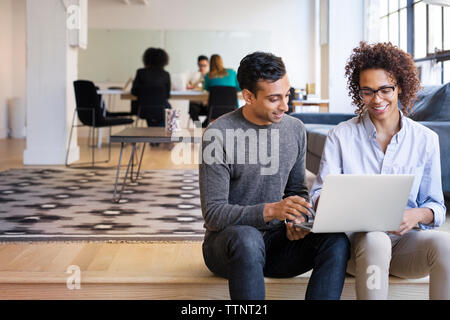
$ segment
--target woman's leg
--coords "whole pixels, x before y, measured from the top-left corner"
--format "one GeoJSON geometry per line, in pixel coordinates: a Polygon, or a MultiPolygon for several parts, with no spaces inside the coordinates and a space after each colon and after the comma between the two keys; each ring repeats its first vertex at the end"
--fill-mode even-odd
{"type": "Polygon", "coordinates": [[[348,235],[351,243],[351,257],[348,263],[347,272],[355,276],[356,297],[360,300],[378,300],[387,299],[388,295],[389,275],[389,266],[391,258],[391,250],[392,244],[391,240],[387,234],[383,232],[359,232],[348,235]]]}
{"type": "Polygon", "coordinates": [[[420,231],[412,230],[401,237],[398,243],[393,247],[391,264],[390,269],[391,274],[403,278],[420,278],[430,275],[430,287],[429,289],[430,299],[441,299],[450,300],[450,233],[446,232],[431,230],[422,230],[420,231]]]}

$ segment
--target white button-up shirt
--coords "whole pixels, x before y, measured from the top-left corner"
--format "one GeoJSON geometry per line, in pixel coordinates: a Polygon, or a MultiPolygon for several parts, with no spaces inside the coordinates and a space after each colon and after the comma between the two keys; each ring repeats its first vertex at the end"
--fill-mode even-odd
{"type": "Polygon", "coordinates": [[[329,174],[415,174],[415,179],[407,203],[407,208],[430,208],[434,214],[434,221],[428,225],[419,224],[420,229],[432,229],[440,226],[445,219],[446,209],[442,189],[440,156],[438,135],[428,128],[404,116],[400,111],[401,119],[401,128],[388,145],[384,154],[377,140],[377,131],[366,111],[360,120],[356,117],[341,123],[329,131],[324,148],[318,174],[309,193],[313,206],[320,195],[324,178],[329,174]]]}

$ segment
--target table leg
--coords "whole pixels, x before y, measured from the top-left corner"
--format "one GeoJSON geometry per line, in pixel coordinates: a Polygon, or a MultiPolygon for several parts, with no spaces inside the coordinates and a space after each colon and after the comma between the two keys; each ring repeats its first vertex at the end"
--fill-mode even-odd
{"type": "MultiPolygon", "coordinates": [[[[129,162],[128,163],[127,168],[122,185],[122,187],[119,193],[118,198],[115,194],[114,197],[114,202],[119,202],[121,198],[122,193],[123,193],[125,187],[131,163],[132,163],[134,155],[136,148],[136,143],[132,143],[132,150],[129,162]]],[[[119,162],[119,169],[120,167],[120,160],[119,162]]],[[[118,177],[118,175],[116,178],[117,181],[118,177]]]]}
{"type": "Polygon", "coordinates": [[[120,153],[118,165],[116,175],[114,190],[113,199],[114,202],[118,202],[120,199],[120,195],[118,199],[117,198],[117,187],[120,174],[120,170],[122,157],[123,153],[124,145],[123,141],[121,144],[121,148],[120,153]]]}
{"type": "Polygon", "coordinates": [[[140,171],[143,157],[145,150],[146,143],[143,143],[143,148],[141,154],[139,163],[135,179],[136,182],[139,176],[140,171]]]}

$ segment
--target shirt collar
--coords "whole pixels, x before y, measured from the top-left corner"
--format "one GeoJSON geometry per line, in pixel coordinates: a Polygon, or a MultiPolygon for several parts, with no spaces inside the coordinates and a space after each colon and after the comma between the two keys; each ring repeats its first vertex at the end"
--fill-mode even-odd
{"type": "MultiPolygon", "coordinates": [[[[370,118],[369,113],[366,111],[362,116],[362,120],[364,128],[369,139],[373,138],[376,139],[377,135],[376,129],[373,123],[370,118]]],[[[402,140],[405,133],[406,118],[400,110],[399,109],[400,117],[400,129],[394,137],[392,142],[398,143],[402,140]]]]}

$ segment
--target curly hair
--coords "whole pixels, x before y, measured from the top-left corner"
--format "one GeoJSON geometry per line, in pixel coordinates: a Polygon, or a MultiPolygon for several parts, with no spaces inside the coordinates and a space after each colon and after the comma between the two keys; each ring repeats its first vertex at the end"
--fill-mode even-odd
{"type": "Polygon", "coordinates": [[[162,68],[167,65],[169,61],[169,57],[166,51],[160,48],[153,48],[151,47],[146,50],[143,55],[143,62],[145,67],[160,67],[162,68]]]}
{"type": "Polygon", "coordinates": [[[359,94],[360,75],[364,70],[373,69],[384,69],[396,82],[401,91],[399,98],[403,114],[408,115],[412,113],[412,107],[417,98],[417,93],[421,87],[418,76],[418,72],[411,55],[407,53],[390,43],[379,43],[371,45],[361,41],[359,47],[354,48],[352,54],[347,62],[345,69],[345,74],[347,78],[347,84],[349,91],[349,95],[357,107],[356,114],[361,115],[364,111],[364,104],[359,94]]]}

